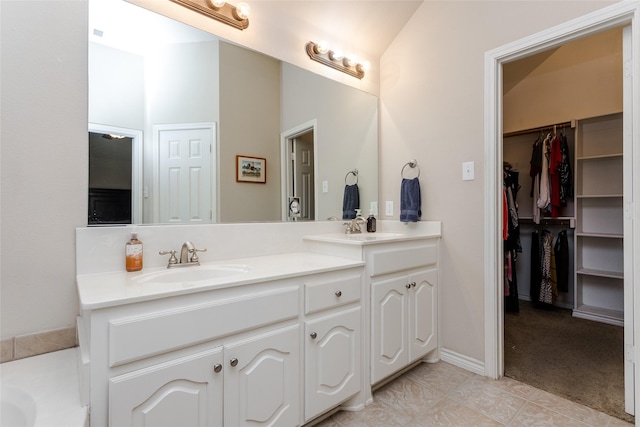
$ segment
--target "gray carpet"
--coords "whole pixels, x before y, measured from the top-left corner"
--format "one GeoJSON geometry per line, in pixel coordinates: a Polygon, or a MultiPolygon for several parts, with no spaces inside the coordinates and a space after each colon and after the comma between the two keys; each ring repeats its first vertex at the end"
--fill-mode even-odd
{"type": "Polygon", "coordinates": [[[511,378],[595,409],[624,420],[633,421],[634,417],[624,413],[623,328],[597,322],[572,317],[571,310],[559,308],[543,309],[534,309],[529,302],[520,301],[520,314],[506,313],[504,324],[504,346],[505,376],[511,378]]]}

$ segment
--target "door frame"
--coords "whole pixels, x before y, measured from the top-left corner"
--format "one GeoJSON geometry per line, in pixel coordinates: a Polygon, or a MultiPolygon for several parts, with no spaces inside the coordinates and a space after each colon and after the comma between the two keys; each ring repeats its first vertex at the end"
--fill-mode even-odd
{"type": "Polygon", "coordinates": [[[281,221],[289,221],[288,214],[289,205],[288,198],[288,189],[291,182],[291,177],[289,165],[289,157],[291,141],[299,135],[312,131],[314,136],[313,144],[314,168],[314,183],[313,187],[314,199],[314,219],[318,220],[318,196],[315,182],[318,176],[317,119],[313,119],[287,130],[281,133],[280,144],[281,152],[280,156],[281,162],[281,221]]]}
{"type": "Polygon", "coordinates": [[[210,185],[210,198],[211,202],[210,206],[211,214],[210,223],[216,223],[219,216],[218,207],[218,196],[219,192],[218,185],[219,180],[218,177],[219,171],[217,159],[219,159],[216,126],[216,122],[198,122],[196,123],[186,123],[160,124],[152,126],[153,154],[152,168],[153,174],[152,180],[153,184],[152,211],[153,213],[151,222],[156,223],[160,217],[160,201],[156,194],[160,187],[159,170],[159,158],[160,152],[159,148],[160,138],[160,132],[167,131],[203,129],[211,131],[212,145],[210,153],[211,176],[210,185]]]}
{"type": "MultiPolygon", "coordinates": [[[[625,177],[625,181],[632,184],[630,200],[625,200],[625,224],[640,224],[640,210],[632,200],[640,200],[640,148],[640,103],[640,13],[640,1],[617,3],[592,13],[503,46],[485,53],[485,166],[484,175],[485,197],[484,212],[485,216],[484,239],[485,264],[484,273],[485,362],[484,366],[485,376],[497,379],[504,375],[504,344],[503,329],[504,325],[502,257],[503,247],[501,228],[502,224],[502,135],[502,64],[526,57],[539,52],[556,47],[577,39],[609,29],[625,26],[631,26],[631,43],[630,50],[633,54],[629,64],[625,64],[624,70],[636,84],[625,89],[624,113],[631,116],[627,121],[630,125],[625,128],[625,138],[630,138],[634,149],[630,154],[630,160],[624,164],[631,166],[630,177],[625,177]]],[[[632,302],[625,304],[625,308],[632,307],[633,342],[640,342],[640,316],[635,315],[636,307],[640,307],[640,281],[632,279],[640,277],[640,265],[628,265],[633,263],[625,262],[625,274],[631,273],[632,302]]],[[[625,227],[624,239],[630,243],[625,246],[625,259],[631,260],[632,253],[640,253],[640,227],[625,227]],[[631,254],[627,254],[627,248],[631,249],[631,254]]],[[[636,408],[640,402],[640,369],[635,369],[634,402],[636,408]]],[[[632,348],[629,356],[635,363],[639,358],[632,348]]]]}
{"type": "Polygon", "coordinates": [[[93,133],[101,133],[122,135],[132,139],[132,170],[131,195],[132,205],[131,218],[132,224],[141,224],[143,219],[142,213],[143,199],[143,192],[142,188],[143,182],[143,131],[141,130],[124,128],[113,126],[94,123],[88,123],[88,132],[93,133]]]}

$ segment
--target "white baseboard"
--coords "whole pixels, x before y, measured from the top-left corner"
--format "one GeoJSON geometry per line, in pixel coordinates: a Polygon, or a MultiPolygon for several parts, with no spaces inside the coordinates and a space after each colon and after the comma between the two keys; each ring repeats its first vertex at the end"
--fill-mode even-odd
{"type": "Polygon", "coordinates": [[[444,348],[440,348],[440,357],[442,361],[446,362],[482,376],[485,376],[485,369],[484,362],[478,360],[458,353],[451,350],[444,348]]]}

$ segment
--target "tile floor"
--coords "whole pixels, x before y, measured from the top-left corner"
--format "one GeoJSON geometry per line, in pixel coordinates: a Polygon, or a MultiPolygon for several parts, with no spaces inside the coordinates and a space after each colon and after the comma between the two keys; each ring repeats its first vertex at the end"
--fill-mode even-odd
{"type": "Polygon", "coordinates": [[[495,381],[472,373],[444,362],[433,364],[422,363],[399,378],[374,392],[374,402],[361,411],[356,412],[340,411],[313,427],[390,427],[401,426],[412,427],[445,426],[473,427],[480,426],[560,426],[627,427],[631,424],[508,378],[495,381]]]}

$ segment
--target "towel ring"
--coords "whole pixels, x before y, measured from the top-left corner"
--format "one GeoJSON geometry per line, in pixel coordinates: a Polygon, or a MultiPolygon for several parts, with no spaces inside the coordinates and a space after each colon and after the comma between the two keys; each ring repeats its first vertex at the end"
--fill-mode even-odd
{"type": "Polygon", "coordinates": [[[417,168],[417,176],[414,178],[418,178],[420,175],[420,169],[417,164],[417,160],[413,159],[412,160],[406,163],[403,167],[401,171],[401,177],[404,178],[405,178],[404,173],[406,167],[408,166],[412,169],[417,168]]]}
{"type": "Polygon", "coordinates": [[[348,172],[347,173],[345,176],[345,185],[348,185],[347,182],[349,175],[353,175],[355,178],[355,183],[350,185],[354,185],[358,184],[358,170],[356,169],[353,170],[348,172]]]}

